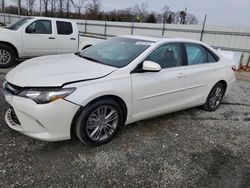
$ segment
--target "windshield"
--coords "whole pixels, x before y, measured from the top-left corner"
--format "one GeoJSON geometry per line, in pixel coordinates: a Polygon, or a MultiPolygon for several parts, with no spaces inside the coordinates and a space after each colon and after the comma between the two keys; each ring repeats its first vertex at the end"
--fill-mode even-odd
{"type": "Polygon", "coordinates": [[[147,41],[135,39],[125,38],[119,37],[117,38],[113,38],[106,41],[98,44],[87,49],[79,53],[79,56],[83,58],[103,64],[116,67],[123,67],[127,65],[132,61],[150,46],[152,43],[151,41],[147,41]]]}
{"type": "Polygon", "coordinates": [[[6,27],[7,29],[16,30],[17,30],[21,27],[26,23],[27,23],[28,19],[29,20],[33,18],[26,18],[22,19],[16,22],[8,27],[6,27]]]}

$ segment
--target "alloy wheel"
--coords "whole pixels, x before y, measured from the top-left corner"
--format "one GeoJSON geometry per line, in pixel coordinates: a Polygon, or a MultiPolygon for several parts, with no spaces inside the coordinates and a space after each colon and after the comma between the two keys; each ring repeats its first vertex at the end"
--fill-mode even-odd
{"type": "Polygon", "coordinates": [[[107,139],[111,137],[115,131],[118,125],[118,113],[116,109],[114,107],[110,106],[101,106],[92,112],[89,117],[86,124],[86,132],[89,138],[90,138],[95,141],[102,141],[107,139]]]}
{"type": "Polygon", "coordinates": [[[224,93],[224,89],[219,86],[217,86],[214,91],[211,95],[209,99],[209,104],[211,109],[216,109],[220,104],[223,98],[224,93]]]}
{"type": "Polygon", "coordinates": [[[11,59],[11,55],[10,52],[4,49],[0,49],[0,64],[8,64],[9,63],[11,59]]]}

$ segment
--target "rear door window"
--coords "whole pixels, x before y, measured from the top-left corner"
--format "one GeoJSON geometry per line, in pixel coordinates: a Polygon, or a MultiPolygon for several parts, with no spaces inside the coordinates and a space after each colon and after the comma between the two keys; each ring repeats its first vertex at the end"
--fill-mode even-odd
{"type": "Polygon", "coordinates": [[[218,62],[219,59],[220,58],[211,52],[209,51],[211,50],[207,50],[208,60],[209,64],[210,63],[218,62]]]}
{"type": "Polygon", "coordinates": [[[219,57],[214,53],[212,51],[201,45],[193,43],[186,43],[183,45],[185,45],[187,56],[187,65],[194,65],[208,63],[214,63],[219,61],[219,57]]]}
{"type": "Polygon", "coordinates": [[[70,22],[56,21],[57,29],[57,33],[60,35],[69,35],[73,33],[73,31],[72,24],[70,22]]]}
{"type": "Polygon", "coordinates": [[[198,44],[191,43],[187,43],[185,44],[187,55],[187,61],[188,65],[194,65],[208,63],[208,59],[207,52],[205,48],[198,44]]]}

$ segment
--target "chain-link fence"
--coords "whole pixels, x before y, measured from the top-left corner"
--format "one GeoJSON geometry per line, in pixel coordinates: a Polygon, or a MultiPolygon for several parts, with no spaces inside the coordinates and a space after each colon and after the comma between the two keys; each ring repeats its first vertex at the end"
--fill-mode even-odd
{"type": "MultiPolygon", "coordinates": [[[[151,24],[153,23],[123,22],[117,22],[89,20],[74,20],[77,22],[80,32],[86,34],[95,35],[106,37],[106,36],[127,35],[141,35],[157,37],[176,37],[187,38],[191,39],[200,40],[207,43],[215,48],[219,48],[223,50],[226,50],[239,52],[243,52],[242,62],[245,64],[249,64],[250,58],[250,26],[248,27],[243,26],[239,27],[235,26],[226,26],[218,25],[220,26],[202,24],[204,25],[189,25],[157,23],[151,24]]],[[[0,21],[5,23],[10,24],[26,16],[20,16],[16,15],[6,14],[5,15],[0,13],[0,21]]]]}

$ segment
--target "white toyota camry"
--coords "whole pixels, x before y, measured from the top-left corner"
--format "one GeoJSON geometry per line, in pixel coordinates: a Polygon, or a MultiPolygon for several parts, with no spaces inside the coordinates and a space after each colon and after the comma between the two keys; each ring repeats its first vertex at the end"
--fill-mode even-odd
{"type": "Polygon", "coordinates": [[[103,144],[111,140],[123,125],[155,116],[202,105],[206,111],[215,111],[220,105],[224,95],[229,91],[236,78],[230,61],[221,56],[216,50],[201,42],[183,39],[162,39],[133,36],[123,36],[110,39],[87,49],[79,53],[35,58],[22,63],[7,74],[3,89],[6,101],[10,104],[10,109],[6,112],[5,119],[9,127],[31,137],[48,141],[56,141],[69,139],[76,135],[81,142],[97,145],[103,144]]]}

